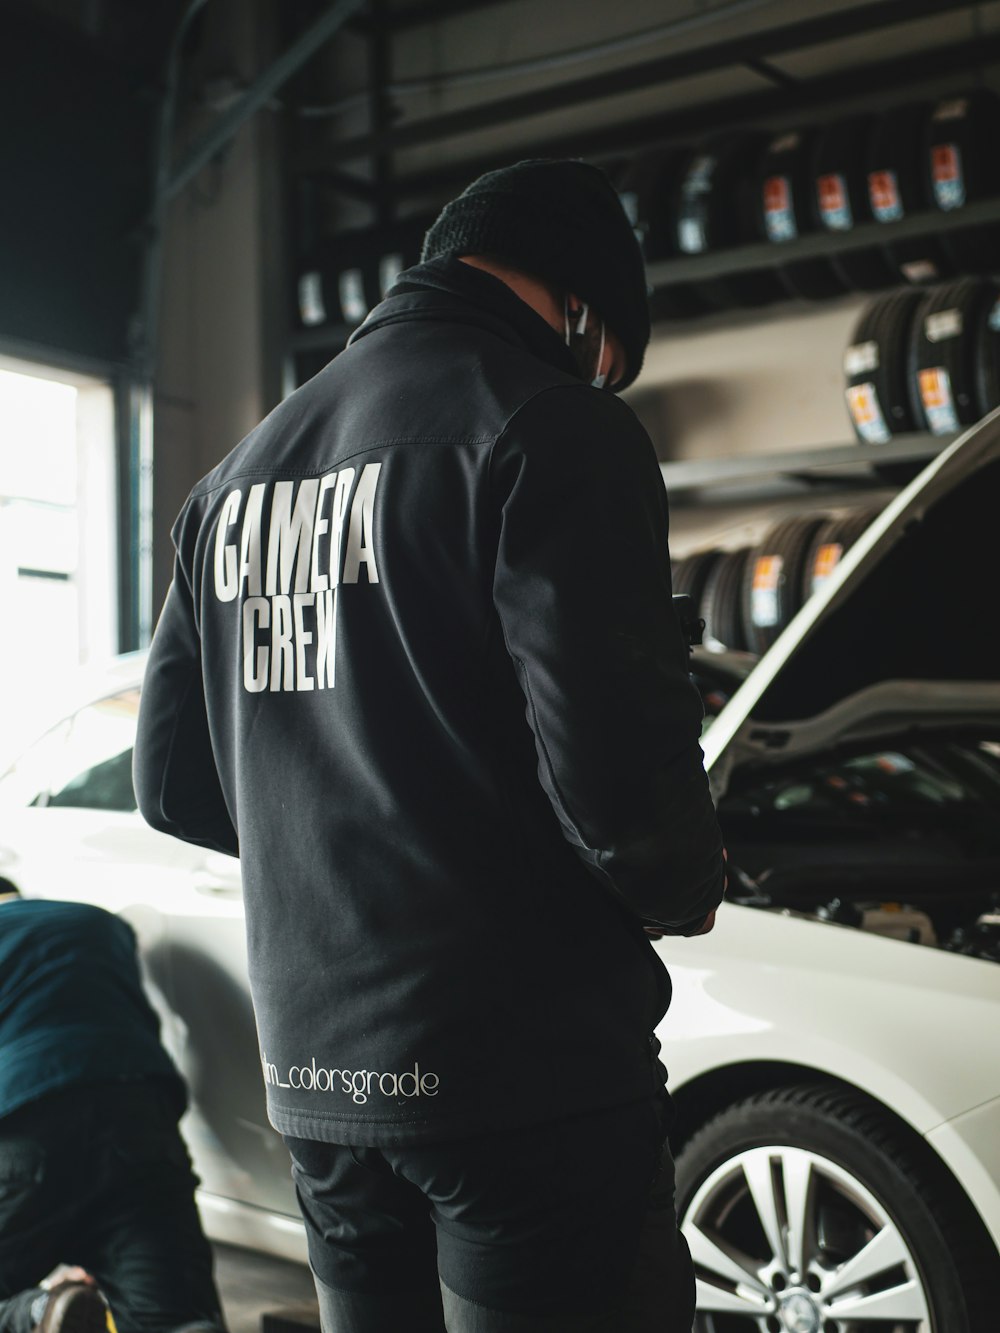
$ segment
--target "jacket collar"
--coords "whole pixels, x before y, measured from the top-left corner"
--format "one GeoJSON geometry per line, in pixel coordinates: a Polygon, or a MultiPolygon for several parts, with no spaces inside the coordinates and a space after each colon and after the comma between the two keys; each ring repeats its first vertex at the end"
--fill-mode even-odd
{"type": "Polygon", "coordinates": [[[448,256],[435,258],[404,271],[381,302],[349,338],[348,346],[376,329],[391,323],[414,320],[443,320],[463,322],[488,328],[511,343],[519,344],[549,364],[578,378],[579,374],[575,359],[559,334],[530,306],[500,280],[488,273],[448,256]]]}

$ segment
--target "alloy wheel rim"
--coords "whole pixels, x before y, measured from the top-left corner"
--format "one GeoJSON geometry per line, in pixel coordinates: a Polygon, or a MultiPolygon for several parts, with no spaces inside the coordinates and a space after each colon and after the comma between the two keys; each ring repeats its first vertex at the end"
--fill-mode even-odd
{"type": "Polygon", "coordinates": [[[716,1167],[697,1189],[680,1222],[690,1249],[696,1274],[698,1333],[717,1333],[716,1315],[742,1316],[747,1333],[852,1333],[872,1327],[887,1333],[932,1333],[930,1308],[923,1278],[903,1232],[884,1206],[852,1173],[820,1154],[792,1146],[762,1146],[742,1151],[716,1167]],[[839,1245],[830,1245],[831,1218],[839,1245]]]}

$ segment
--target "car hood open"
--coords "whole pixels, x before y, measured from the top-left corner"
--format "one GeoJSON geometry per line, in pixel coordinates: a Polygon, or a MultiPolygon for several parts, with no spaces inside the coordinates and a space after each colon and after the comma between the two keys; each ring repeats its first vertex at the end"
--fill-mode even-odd
{"type": "Polygon", "coordinates": [[[945,718],[969,720],[1000,716],[1000,622],[996,592],[1000,568],[1000,411],[996,410],[946,448],[891,502],[845,556],[821,590],[806,603],[726,704],[704,737],[705,762],[718,795],[736,765],[823,747],[839,736],[939,724],[945,718]]]}

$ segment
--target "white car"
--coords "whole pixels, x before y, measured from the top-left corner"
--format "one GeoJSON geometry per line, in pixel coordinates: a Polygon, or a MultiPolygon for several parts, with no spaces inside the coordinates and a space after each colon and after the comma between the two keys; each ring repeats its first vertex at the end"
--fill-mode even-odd
{"type": "MultiPolygon", "coordinates": [[[[731,857],[730,896],[708,936],[657,942],[674,982],[673,1002],[659,1030],[678,1116],[671,1140],[677,1162],[677,1207],[698,1275],[698,1333],[996,1333],[1000,1266],[1000,627],[993,523],[1000,504],[1000,411],[952,445],[890,504],[750,673],[701,650],[694,667],[715,698],[736,686],[705,732],[704,749],[731,857]]],[[[129,768],[143,658],[121,658],[102,693],[44,736],[0,779],[0,872],[30,895],[85,899],[121,912],[135,926],[166,1041],[191,1087],[193,1105],[184,1126],[203,1185],[199,1198],[210,1235],[294,1258],[306,1257],[283,1144],[267,1124],[246,969],[238,863],[149,830],[135,811],[129,768]]]]}

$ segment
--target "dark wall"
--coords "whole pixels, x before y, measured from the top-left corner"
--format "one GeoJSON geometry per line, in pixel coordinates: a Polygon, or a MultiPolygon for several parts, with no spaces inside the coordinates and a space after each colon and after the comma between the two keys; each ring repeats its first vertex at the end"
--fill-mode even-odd
{"type": "Polygon", "coordinates": [[[94,358],[117,359],[126,355],[128,319],[135,309],[140,248],[137,232],[148,196],[150,128],[155,96],[138,71],[107,59],[94,45],[27,15],[8,13],[0,22],[0,337],[24,340],[94,358]]]}

